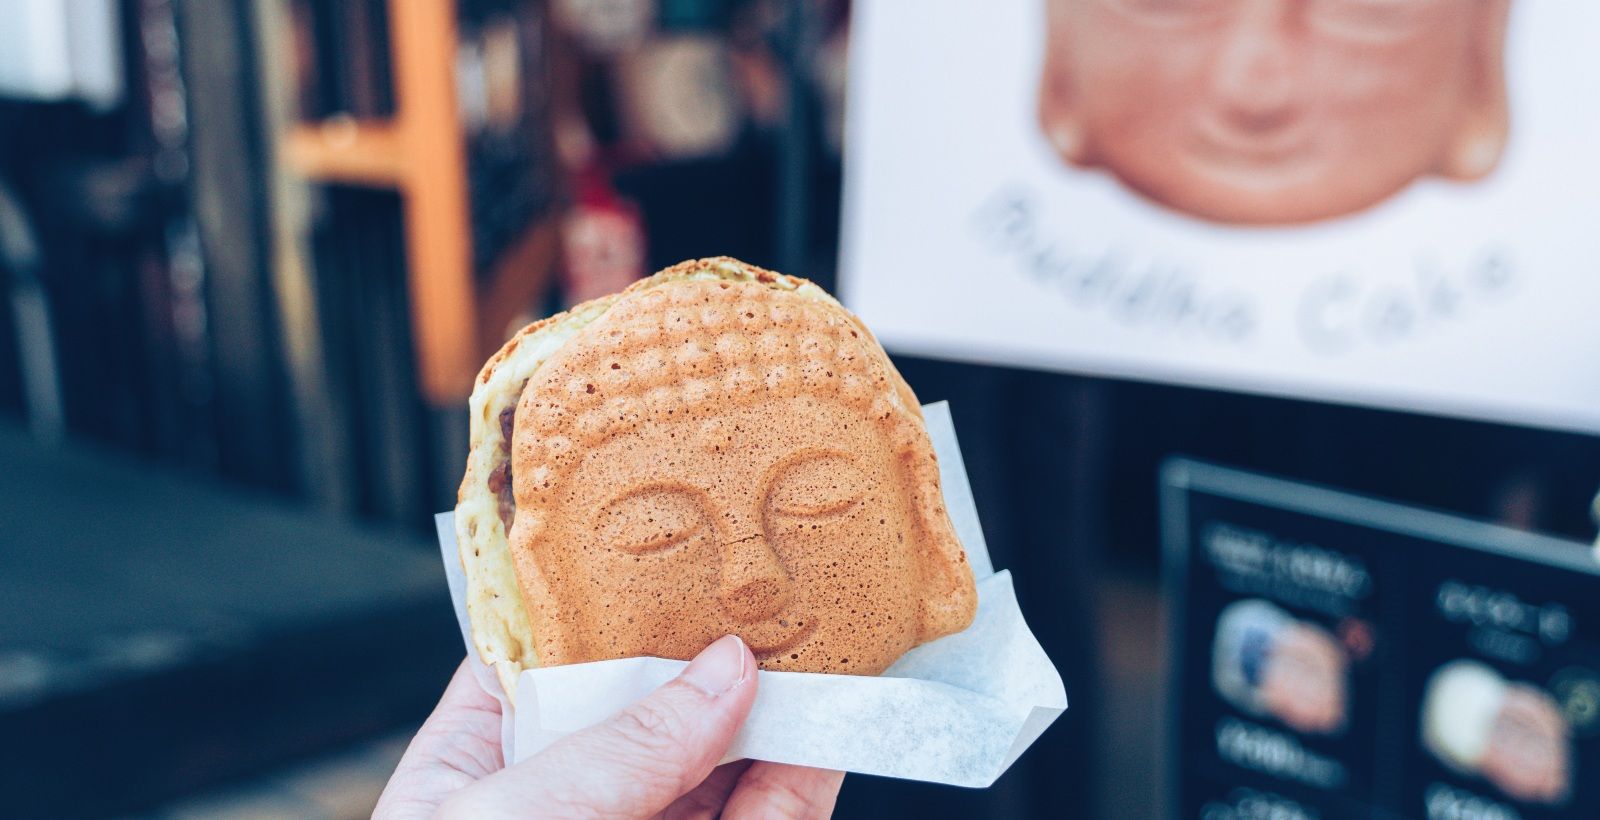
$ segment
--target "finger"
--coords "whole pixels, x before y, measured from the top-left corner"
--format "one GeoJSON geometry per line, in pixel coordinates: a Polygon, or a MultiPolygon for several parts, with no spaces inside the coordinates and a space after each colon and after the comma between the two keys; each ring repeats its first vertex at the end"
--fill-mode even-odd
{"type": "Polygon", "coordinates": [[[691,662],[679,676],[605,722],[565,737],[545,750],[462,791],[440,809],[443,814],[466,817],[524,816],[530,812],[546,814],[651,816],[705,780],[729,746],[748,713],[756,693],[755,662],[744,642],[730,635],[712,644],[691,662]]]}
{"type": "Polygon", "coordinates": [[[689,792],[671,803],[658,817],[664,820],[712,820],[719,817],[730,794],[752,762],[747,759],[719,766],[703,781],[689,792]]]}
{"type": "Polygon", "coordinates": [[[373,817],[387,819],[431,817],[447,795],[503,767],[500,703],[477,683],[467,663],[463,662],[457,669],[435,709],[409,745],[378,802],[373,817]]]}
{"type": "Polygon", "coordinates": [[[501,744],[501,707],[499,702],[479,685],[467,663],[463,662],[457,669],[435,709],[414,738],[402,760],[402,766],[409,760],[425,764],[442,762],[477,779],[499,770],[504,766],[501,744]]]}
{"type": "Polygon", "coordinates": [[[725,807],[723,817],[735,820],[746,817],[811,818],[825,818],[831,816],[844,774],[838,771],[757,761],[739,780],[725,807]]]}

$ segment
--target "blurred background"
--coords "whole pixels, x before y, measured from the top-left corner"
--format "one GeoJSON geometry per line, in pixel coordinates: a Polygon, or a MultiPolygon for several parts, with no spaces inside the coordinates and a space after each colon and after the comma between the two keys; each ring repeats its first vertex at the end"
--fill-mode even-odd
{"type": "MultiPolygon", "coordinates": [[[[1,783],[23,817],[365,817],[407,741],[463,654],[432,535],[432,514],[452,507],[467,447],[466,393],[480,363],[519,326],[686,258],[726,254],[836,287],[851,2],[835,0],[0,0],[0,713],[1,783]]],[[[896,356],[923,401],[950,400],[995,564],[1015,571],[1023,610],[1065,677],[1072,709],[993,789],[979,792],[850,776],[839,815],[1153,817],[1164,809],[1164,654],[1157,465],[1178,453],[1580,541],[1594,540],[1590,502],[1600,484],[1600,439],[1579,433],[1118,379],[896,356]]]]}

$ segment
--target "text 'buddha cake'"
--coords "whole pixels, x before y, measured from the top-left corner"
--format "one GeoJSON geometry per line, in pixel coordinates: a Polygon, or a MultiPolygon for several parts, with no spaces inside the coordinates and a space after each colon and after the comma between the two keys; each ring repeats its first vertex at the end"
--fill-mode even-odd
{"type": "Polygon", "coordinates": [[[967,627],[977,606],[973,575],[945,512],[936,463],[915,396],[861,323],[818,286],[726,258],[680,263],[626,289],[526,327],[485,364],[471,398],[471,448],[456,515],[474,642],[509,694],[523,668],[638,656],[687,659],[724,634],[738,634],[751,648],[763,669],[877,675],[911,647],[967,627]]]}

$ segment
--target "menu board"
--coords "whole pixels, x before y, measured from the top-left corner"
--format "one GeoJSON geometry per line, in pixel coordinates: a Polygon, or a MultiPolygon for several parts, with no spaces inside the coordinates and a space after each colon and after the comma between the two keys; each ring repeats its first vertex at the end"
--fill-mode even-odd
{"type": "Polygon", "coordinates": [[[1509,0],[948,0],[853,3],[839,283],[842,297],[892,352],[1408,410],[1586,432],[1600,432],[1600,229],[1600,49],[1600,3],[1509,0]]]}
{"type": "Polygon", "coordinates": [[[1168,772],[1173,817],[1218,820],[1378,817],[1477,820],[1600,817],[1600,565],[1585,545],[1187,460],[1175,460],[1162,471],[1162,507],[1170,644],[1168,772]]]}

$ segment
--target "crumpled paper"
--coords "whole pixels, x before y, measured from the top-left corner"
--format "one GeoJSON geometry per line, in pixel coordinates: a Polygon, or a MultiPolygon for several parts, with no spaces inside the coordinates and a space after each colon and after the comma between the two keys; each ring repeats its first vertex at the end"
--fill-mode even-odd
{"type": "MultiPolygon", "coordinates": [[[[913,648],[879,677],[760,671],[757,701],[725,760],[746,758],[971,787],[990,786],[1066,708],[1067,701],[1060,675],[1028,628],[1017,604],[1009,571],[993,571],[946,402],[924,406],[925,421],[939,461],[947,509],[977,579],[979,606],[973,624],[965,631],[913,648]]],[[[519,708],[513,710],[489,668],[476,658],[465,608],[465,583],[454,536],[453,512],[435,516],[441,551],[456,613],[477,679],[503,706],[502,738],[507,762],[523,760],[565,735],[604,720],[676,675],[686,662],[654,658],[629,658],[524,671],[517,684],[519,708]]]]}

